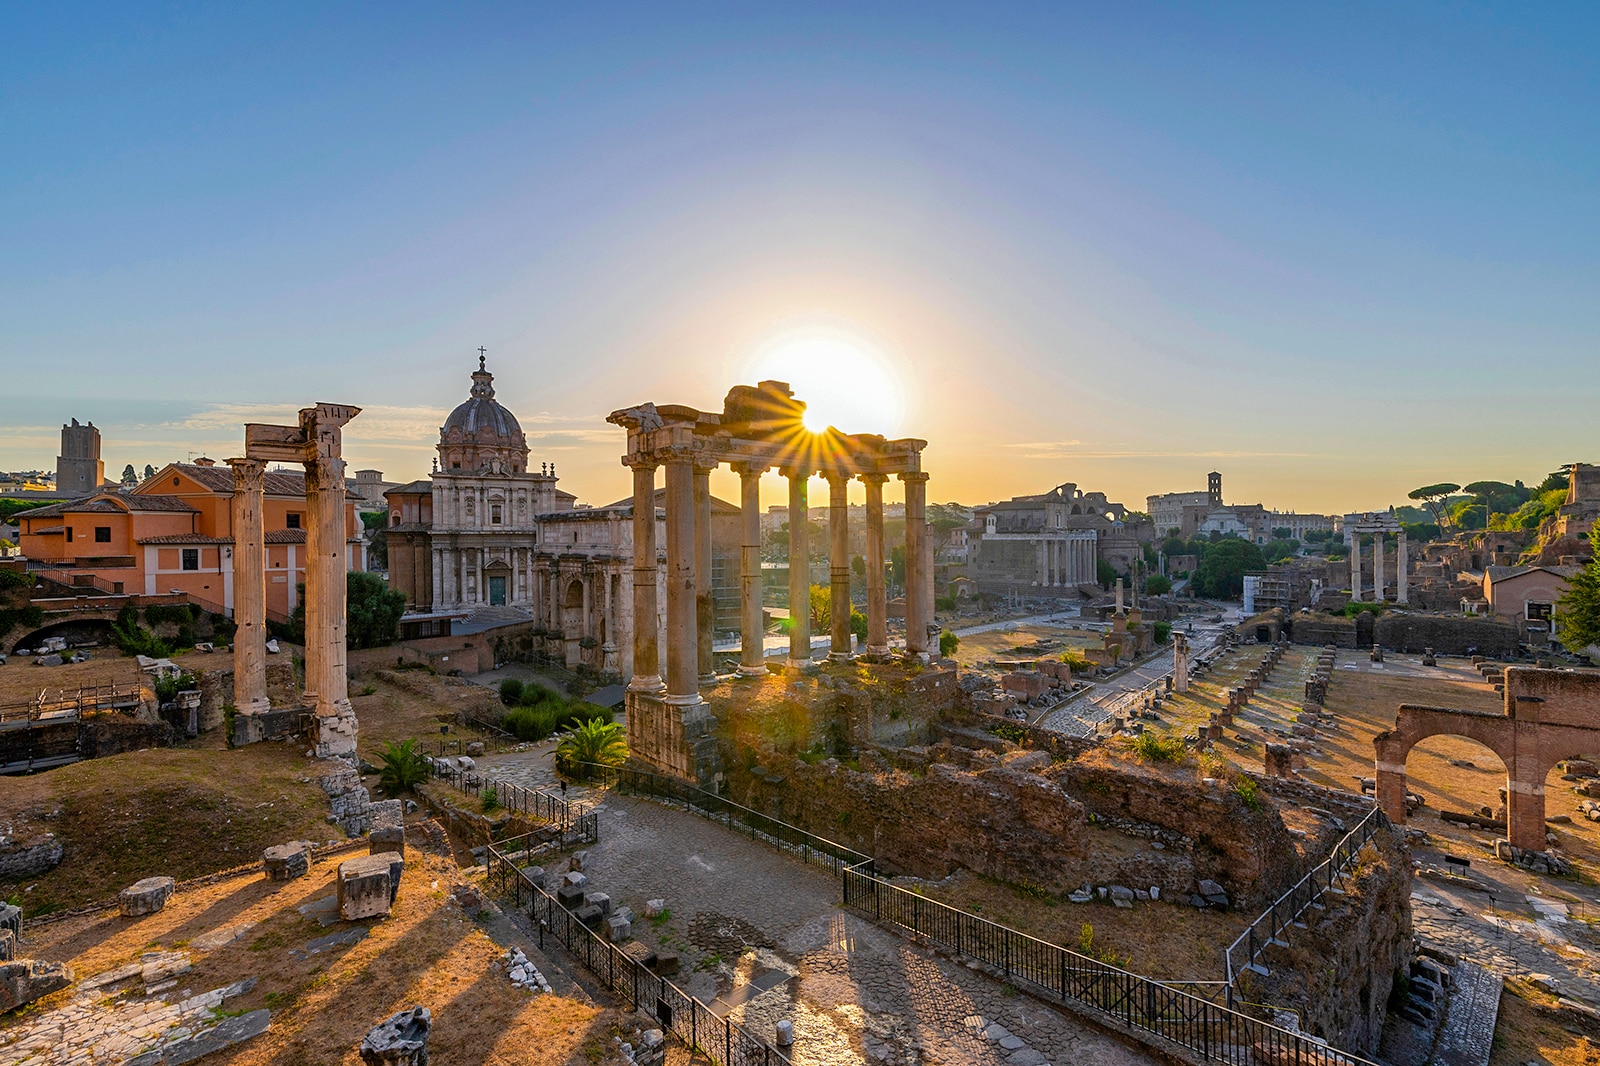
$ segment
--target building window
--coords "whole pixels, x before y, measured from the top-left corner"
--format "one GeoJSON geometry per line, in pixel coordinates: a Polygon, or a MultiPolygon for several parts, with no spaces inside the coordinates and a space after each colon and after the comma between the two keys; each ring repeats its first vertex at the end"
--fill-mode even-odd
{"type": "Polygon", "coordinates": [[[74,532],[73,527],[66,527],[65,532],[65,540],[69,543],[73,542],[74,536],[74,532]]]}
{"type": "Polygon", "coordinates": [[[184,571],[199,571],[199,549],[195,548],[185,548],[181,550],[181,569],[184,571]]]}
{"type": "Polygon", "coordinates": [[[302,515],[299,513],[288,513],[286,516],[286,529],[301,529],[302,515]]]}
{"type": "Polygon", "coordinates": [[[1547,623],[1551,620],[1553,604],[1527,601],[1525,605],[1525,615],[1527,621],[1539,621],[1547,623]]]}
{"type": "Polygon", "coordinates": [[[111,527],[100,527],[96,526],[94,532],[94,540],[98,543],[111,543],[111,527]]]}
{"type": "Polygon", "coordinates": [[[492,524],[502,524],[502,504],[491,504],[491,514],[490,519],[492,524]]]}

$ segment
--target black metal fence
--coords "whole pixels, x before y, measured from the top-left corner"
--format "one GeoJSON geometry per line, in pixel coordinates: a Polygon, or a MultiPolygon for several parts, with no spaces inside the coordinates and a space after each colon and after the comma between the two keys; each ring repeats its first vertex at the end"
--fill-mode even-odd
{"type": "Polygon", "coordinates": [[[1247,971],[1266,973],[1256,962],[1270,946],[1286,943],[1289,927],[1344,880],[1363,846],[1390,824],[1380,807],[1374,806],[1334,847],[1327,858],[1275,901],[1226,949],[1225,956],[1227,981],[1230,994],[1240,976],[1247,971]]]}
{"type": "Polygon", "coordinates": [[[732,1022],[729,1017],[718,1017],[706,1005],[587,927],[511,859],[516,848],[526,837],[489,846],[489,875],[502,895],[511,895],[537,925],[541,950],[547,937],[553,937],[604,985],[634,1009],[647,1013],[691,1048],[722,1066],[786,1066],[791,1061],[784,1052],[732,1022]]]}
{"type": "Polygon", "coordinates": [[[628,767],[614,767],[580,763],[580,768],[594,781],[619,792],[650,796],[704,817],[810,864],[826,867],[836,874],[848,867],[872,867],[873,860],[869,856],[679,780],[628,767]]]}
{"type": "Polygon", "coordinates": [[[1204,1060],[1244,1066],[1266,1063],[1300,1066],[1375,1066],[1367,1060],[1343,1052],[1200,997],[997,924],[898,887],[860,869],[853,867],[843,869],[844,904],[886,925],[901,927],[957,954],[976,959],[999,971],[1004,980],[1018,986],[1029,986],[1046,997],[1087,1007],[1132,1029],[1147,1032],[1184,1047],[1204,1060]]]}
{"type": "Polygon", "coordinates": [[[482,771],[465,769],[434,758],[430,763],[432,777],[448,781],[452,786],[468,795],[481,798],[486,789],[494,788],[497,801],[506,808],[553,824],[566,833],[586,821],[593,823],[595,815],[585,807],[541,790],[490,777],[482,771]]]}

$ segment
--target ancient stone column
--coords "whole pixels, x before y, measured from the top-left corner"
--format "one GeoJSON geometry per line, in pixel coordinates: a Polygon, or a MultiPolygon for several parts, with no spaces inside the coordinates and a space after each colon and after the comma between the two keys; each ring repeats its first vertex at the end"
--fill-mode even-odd
{"type": "Polygon", "coordinates": [[[907,472],[899,475],[905,489],[906,557],[906,585],[905,594],[908,655],[921,656],[928,654],[929,603],[926,594],[928,578],[925,572],[927,565],[927,540],[925,510],[926,484],[930,475],[922,472],[907,472]]]}
{"type": "Polygon", "coordinates": [[[266,688],[265,663],[266,622],[265,607],[266,584],[263,511],[265,461],[245,458],[234,458],[227,461],[233,471],[235,483],[231,506],[234,541],[233,567],[234,573],[234,706],[239,714],[258,714],[270,709],[266,688]]]}
{"type": "Polygon", "coordinates": [[[765,662],[762,591],[759,479],[764,468],[742,463],[735,466],[741,480],[742,557],[741,562],[741,657],[739,673],[744,676],[761,676],[767,673],[765,662]]]}
{"type": "Polygon", "coordinates": [[[1386,601],[1386,587],[1384,561],[1384,549],[1385,533],[1380,530],[1374,533],[1374,602],[1381,604],[1386,601]]]}
{"type": "Polygon", "coordinates": [[[884,561],[883,520],[883,485],[888,479],[884,474],[863,474],[861,479],[866,489],[866,518],[867,610],[868,626],[867,653],[874,656],[886,656],[889,651],[887,632],[887,603],[884,561]]]}
{"type": "Polygon", "coordinates": [[[1125,614],[1124,597],[1124,585],[1123,580],[1120,576],[1116,579],[1115,590],[1115,613],[1120,616],[1125,614]]]}
{"type": "Polygon", "coordinates": [[[1408,604],[1408,581],[1407,536],[1403,528],[1399,533],[1397,539],[1397,548],[1396,579],[1397,585],[1396,604],[1408,604]]]}
{"type": "Polygon", "coordinates": [[[1033,583],[1038,586],[1047,585],[1047,563],[1045,550],[1046,546],[1044,540],[1036,540],[1034,543],[1036,559],[1036,576],[1033,583]]]}
{"type": "Polygon", "coordinates": [[[346,626],[347,622],[345,465],[341,455],[341,428],[359,409],[321,403],[300,413],[309,451],[305,479],[309,522],[306,570],[306,686],[308,698],[314,692],[318,734],[315,753],[321,758],[355,753],[358,725],[348,698],[346,626]]]}
{"type": "Polygon", "coordinates": [[[1362,601],[1362,580],[1361,547],[1359,541],[1360,534],[1353,529],[1349,531],[1350,543],[1351,583],[1352,583],[1351,596],[1352,603],[1362,601]]]}
{"type": "Polygon", "coordinates": [[[830,593],[830,621],[831,643],[829,658],[836,661],[844,661],[850,659],[850,618],[851,614],[848,524],[848,476],[831,472],[826,477],[829,487],[830,593]]]}
{"type": "Polygon", "coordinates": [[[697,662],[700,683],[714,685],[716,681],[713,648],[716,612],[712,576],[711,498],[709,488],[709,474],[716,464],[696,462],[694,466],[694,500],[697,634],[697,662]]]}
{"type": "Polygon", "coordinates": [[[696,589],[694,467],[689,455],[675,455],[666,463],[666,547],[668,574],[667,597],[667,628],[668,634],[666,687],[668,703],[683,705],[699,703],[696,589]]]}
{"type": "Polygon", "coordinates": [[[809,604],[808,495],[807,485],[808,470],[788,468],[782,472],[789,481],[789,557],[790,643],[789,664],[791,668],[801,668],[811,660],[809,604]]]}
{"type": "Polygon", "coordinates": [[[1189,646],[1187,638],[1184,634],[1176,633],[1173,635],[1174,645],[1174,688],[1176,692],[1185,693],[1189,690],[1189,646]]]}

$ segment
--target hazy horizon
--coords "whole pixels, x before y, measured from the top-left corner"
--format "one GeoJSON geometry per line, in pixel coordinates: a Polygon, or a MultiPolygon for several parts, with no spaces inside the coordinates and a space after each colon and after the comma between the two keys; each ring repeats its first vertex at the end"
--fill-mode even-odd
{"type": "Polygon", "coordinates": [[[346,459],[399,482],[426,475],[443,416],[465,397],[480,344],[538,463],[555,461],[565,488],[598,505],[630,492],[609,410],[653,400],[717,409],[728,386],[767,375],[793,380],[801,397],[884,425],[842,425],[928,439],[929,499],[984,503],[1072,482],[1140,509],[1149,493],[1198,490],[1220,469],[1228,501],[1333,513],[1387,506],[1429,481],[1536,480],[1563,463],[1600,460],[1592,415],[1600,398],[1598,12],[1584,5],[1306,9],[1132,5],[1108,9],[808,6],[804,9],[277,7],[265,12],[128,8],[12,9],[0,16],[0,201],[0,390],[5,397],[0,469],[53,468],[61,424],[74,417],[102,428],[106,469],[237,454],[244,421],[277,421],[318,400],[365,407],[346,432],[346,459]]]}

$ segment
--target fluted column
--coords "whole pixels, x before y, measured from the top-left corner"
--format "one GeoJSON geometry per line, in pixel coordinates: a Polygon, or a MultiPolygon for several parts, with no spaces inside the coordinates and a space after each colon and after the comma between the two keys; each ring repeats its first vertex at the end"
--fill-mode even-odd
{"type": "Polygon", "coordinates": [[[712,574],[711,501],[709,486],[709,474],[717,464],[696,462],[694,466],[694,497],[697,639],[697,665],[700,684],[716,684],[713,648],[715,621],[715,603],[712,574]]]}
{"type": "Polygon", "coordinates": [[[1360,535],[1352,528],[1349,532],[1350,548],[1351,580],[1352,585],[1351,594],[1351,601],[1356,602],[1362,601],[1362,573],[1360,535]]]}
{"type": "Polygon", "coordinates": [[[265,662],[266,622],[265,605],[266,583],[263,511],[265,461],[245,458],[228,459],[234,474],[234,493],[232,498],[234,610],[234,706],[240,714],[258,714],[270,709],[266,688],[265,662]]]}
{"type": "Polygon", "coordinates": [[[789,481],[789,556],[790,642],[789,665],[795,669],[809,664],[811,658],[809,604],[808,489],[808,470],[789,468],[782,472],[789,481]]]}
{"type": "Polygon", "coordinates": [[[1397,539],[1397,571],[1396,575],[1397,587],[1396,604],[1408,604],[1407,549],[1407,536],[1403,528],[1399,533],[1397,539]]]}
{"type": "Polygon", "coordinates": [[[349,712],[346,665],[347,598],[344,561],[345,523],[345,483],[343,458],[322,456],[306,466],[307,509],[309,513],[308,552],[306,571],[306,697],[314,696],[318,716],[336,716],[349,712]]]}
{"type": "Polygon", "coordinates": [[[863,474],[861,479],[866,489],[866,523],[867,609],[868,626],[867,651],[870,656],[886,656],[889,651],[887,628],[887,604],[884,559],[883,485],[889,479],[884,474],[863,474]]]}
{"type": "Polygon", "coordinates": [[[639,462],[632,465],[634,484],[633,511],[633,676],[629,683],[630,690],[655,694],[664,688],[659,672],[657,621],[658,612],[657,591],[657,528],[655,502],[655,463],[639,462]]]}
{"type": "Polygon", "coordinates": [[[666,463],[666,548],[668,572],[667,601],[667,702],[682,706],[699,703],[696,598],[694,467],[689,455],[675,455],[666,463]]]}
{"type": "Polygon", "coordinates": [[[926,483],[930,475],[920,472],[909,472],[899,475],[905,489],[906,557],[906,594],[907,654],[917,656],[928,654],[928,602],[927,545],[925,507],[926,483]]]}
{"type": "Polygon", "coordinates": [[[1385,602],[1385,588],[1384,545],[1385,534],[1381,530],[1374,533],[1374,602],[1381,603],[1385,602]]]}
{"type": "Polygon", "coordinates": [[[744,676],[761,676],[767,673],[765,662],[762,591],[759,480],[764,468],[741,463],[735,466],[741,480],[741,514],[742,534],[741,557],[741,655],[739,673],[744,676]]]}
{"type": "Polygon", "coordinates": [[[849,477],[835,473],[827,475],[829,488],[830,626],[831,636],[830,659],[837,661],[849,660],[850,655],[850,620],[851,616],[848,523],[848,491],[849,477]]]}

